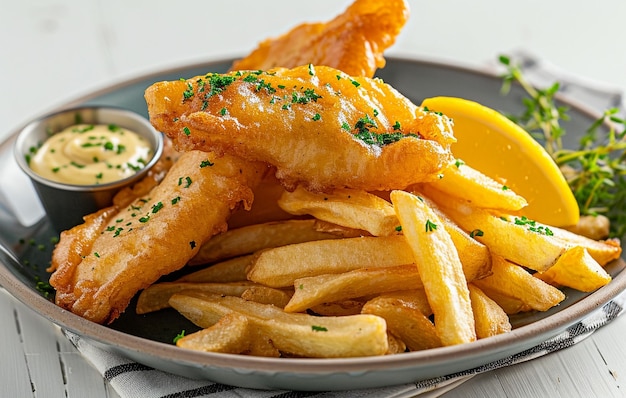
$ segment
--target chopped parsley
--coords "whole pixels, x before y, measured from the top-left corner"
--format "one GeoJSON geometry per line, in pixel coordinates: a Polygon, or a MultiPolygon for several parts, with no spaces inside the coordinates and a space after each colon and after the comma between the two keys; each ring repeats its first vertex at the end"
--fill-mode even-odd
{"type": "Polygon", "coordinates": [[[236,80],[235,76],[226,75],[222,75],[215,73],[214,74],[210,74],[205,77],[210,87],[209,91],[205,94],[205,98],[207,99],[213,96],[221,93],[222,91],[236,80]]]}
{"type": "Polygon", "coordinates": [[[470,237],[472,238],[476,237],[480,237],[484,235],[484,233],[483,231],[479,229],[476,229],[470,232],[470,237]]]}
{"type": "Polygon", "coordinates": [[[35,289],[42,294],[45,298],[49,298],[55,291],[55,289],[47,282],[39,280],[39,278],[36,278],[36,280],[35,289]]]}
{"type": "Polygon", "coordinates": [[[326,332],[329,330],[325,327],[316,325],[312,325],[312,331],[317,332],[326,332]]]}
{"type": "Polygon", "coordinates": [[[158,202],[152,206],[151,212],[154,214],[161,210],[163,208],[163,204],[162,202],[158,202]]]}
{"type": "Polygon", "coordinates": [[[525,216],[520,217],[514,217],[514,224],[521,226],[526,226],[529,231],[548,236],[553,236],[554,234],[552,230],[549,227],[538,224],[537,222],[526,217],[525,216]]]}
{"type": "Polygon", "coordinates": [[[188,82],[187,83],[187,88],[183,93],[183,101],[190,99],[194,94],[194,89],[192,84],[188,82]]]}
{"type": "Polygon", "coordinates": [[[186,332],[185,330],[181,330],[181,332],[176,335],[173,339],[173,343],[175,344],[181,339],[184,337],[185,337],[186,332]]]}
{"type": "MultiPolygon", "coordinates": [[[[375,120],[367,114],[357,121],[354,126],[354,130],[356,130],[354,137],[369,145],[383,146],[388,145],[410,136],[418,138],[420,137],[416,134],[405,134],[400,132],[390,133],[378,133],[371,131],[378,127],[375,120]]],[[[350,130],[348,125],[346,123],[342,124],[342,129],[350,130]]]]}
{"type": "Polygon", "coordinates": [[[317,102],[318,99],[322,98],[322,96],[315,93],[315,90],[311,88],[306,88],[301,94],[297,92],[292,92],[292,101],[291,99],[292,104],[306,104],[310,102],[317,102]]]}
{"type": "Polygon", "coordinates": [[[436,224],[429,220],[427,220],[425,224],[425,232],[431,232],[437,229],[437,224],[436,224]]]}

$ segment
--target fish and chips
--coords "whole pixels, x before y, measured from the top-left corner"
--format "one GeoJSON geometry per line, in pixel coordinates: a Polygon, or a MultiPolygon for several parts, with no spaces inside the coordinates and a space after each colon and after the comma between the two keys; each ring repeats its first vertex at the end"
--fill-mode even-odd
{"type": "Polygon", "coordinates": [[[619,240],[597,241],[523,217],[526,199],[492,179],[454,159],[449,147],[455,141],[453,121],[440,113],[418,107],[392,87],[373,77],[376,68],[384,66],[383,51],[392,45],[409,15],[406,1],[356,0],[344,13],[327,23],[301,25],[284,35],[261,43],[250,55],[235,62],[230,72],[156,83],[145,91],[151,123],[170,138],[175,151],[143,183],[119,193],[113,205],[85,217],[85,223],[64,232],[53,254],[50,283],[56,288],[56,304],[95,322],[112,323],[139,291],[136,313],[143,314],[171,307],[201,329],[176,341],[183,349],[274,357],[347,357],[385,355],[466,343],[511,331],[510,315],[528,311],[546,311],[566,299],[562,286],[590,292],[611,282],[605,266],[622,255],[619,240]],[[183,268],[190,271],[173,281],[159,281],[161,277],[183,268]]]}

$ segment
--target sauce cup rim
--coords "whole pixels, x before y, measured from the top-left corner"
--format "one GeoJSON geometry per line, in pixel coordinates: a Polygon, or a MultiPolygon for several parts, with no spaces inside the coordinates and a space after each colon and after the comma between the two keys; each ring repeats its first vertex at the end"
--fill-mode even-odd
{"type": "MultiPolygon", "coordinates": [[[[30,122],[19,132],[14,145],[14,156],[20,168],[32,179],[40,183],[55,189],[79,192],[105,191],[123,187],[144,177],[162,155],[164,143],[163,135],[153,127],[146,118],[135,112],[124,108],[112,106],[97,106],[81,106],[62,109],[42,116],[30,122]],[[30,134],[48,120],[58,117],[64,114],[75,114],[88,111],[98,112],[102,111],[115,113],[140,124],[144,131],[134,131],[150,141],[151,147],[151,158],[139,171],[127,177],[118,180],[100,184],[76,184],[60,182],[48,179],[33,171],[26,160],[28,149],[24,145],[30,134]],[[150,132],[151,138],[144,132],[150,132]]],[[[107,124],[106,119],[93,124],[107,124]]],[[[123,127],[128,128],[119,123],[123,127]]]]}

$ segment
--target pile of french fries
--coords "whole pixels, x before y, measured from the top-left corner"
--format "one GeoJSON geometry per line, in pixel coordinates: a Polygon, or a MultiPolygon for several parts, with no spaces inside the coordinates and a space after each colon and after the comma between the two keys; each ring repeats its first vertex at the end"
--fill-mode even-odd
{"type": "Polygon", "coordinates": [[[554,227],[540,224],[523,216],[526,200],[507,187],[459,161],[444,172],[439,180],[402,190],[373,193],[343,188],[330,193],[311,193],[302,188],[283,193],[278,202],[281,209],[293,215],[294,219],[244,226],[219,235],[207,242],[191,264],[208,264],[176,281],[158,283],[141,292],[136,310],[140,314],[172,307],[202,329],[178,340],[176,345],[193,350],[278,357],[317,357],[329,358],[384,355],[466,343],[512,330],[509,315],[527,311],[546,311],[566,299],[561,286],[588,292],[606,285],[612,279],[603,267],[622,254],[618,240],[597,241],[554,227]]]}

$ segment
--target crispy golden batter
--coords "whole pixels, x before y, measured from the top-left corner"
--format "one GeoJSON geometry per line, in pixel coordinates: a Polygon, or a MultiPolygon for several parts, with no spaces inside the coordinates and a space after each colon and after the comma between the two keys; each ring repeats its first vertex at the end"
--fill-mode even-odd
{"type": "Polygon", "coordinates": [[[237,70],[251,70],[260,69],[265,70],[277,67],[291,68],[310,63],[335,67],[350,75],[372,77],[377,68],[381,68],[386,64],[382,53],[392,45],[409,17],[409,6],[406,0],[357,0],[346,9],[343,13],[327,23],[310,23],[299,25],[280,37],[265,40],[248,56],[234,63],[232,69],[237,70]]]}
{"type": "Polygon", "coordinates": [[[233,210],[239,206],[249,207],[253,199],[251,188],[259,182],[266,169],[266,165],[250,163],[238,158],[226,156],[215,159],[211,154],[191,150],[180,157],[160,184],[146,195],[123,207],[112,206],[85,218],[85,223],[62,233],[60,241],[53,253],[51,268],[56,270],[50,278],[50,283],[56,290],[56,304],[87,319],[100,323],[113,321],[124,311],[133,296],[140,290],[152,284],[162,276],[180,268],[197,253],[201,244],[212,236],[226,230],[226,221],[233,210]]]}
{"type": "MultiPolygon", "coordinates": [[[[171,152],[154,167],[149,176],[133,187],[122,191],[115,197],[113,206],[85,217],[85,223],[62,233],[60,241],[53,253],[50,283],[57,289],[56,304],[98,323],[110,322],[117,318],[137,291],[155,282],[158,278],[183,266],[197,251],[203,241],[226,229],[226,223],[233,209],[242,204],[249,210],[253,194],[264,203],[275,203],[274,199],[280,191],[272,176],[267,177],[267,165],[220,153],[213,167],[198,168],[199,159],[216,158],[211,154],[193,151],[182,154],[171,152]],[[193,183],[186,189],[188,175],[193,183]],[[173,199],[183,206],[174,206],[173,199]]],[[[270,65],[326,64],[356,75],[372,76],[376,68],[385,65],[381,53],[393,43],[408,16],[408,7],[405,1],[381,2],[370,0],[358,0],[345,13],[329,23],[299,27],[275,41],[262,44],[257,51],[237,64],[257,71],[270,65]]],[[[267,209],[257,206],[257,210],[230,221],[235,225],[244,225],[251,220],[286,217],[277,206],[267,209]]]]}
{"type": "Polygon", "coordinates": [[[158,129],[170,136],[179,150],[201,150],[240,156],[251,161],[263,161],[277,167],[277,177],[288,190],[300,184],[317,191],[344,187],[367,190],[381,190],[402,189],[414,183],[432,180],[451,161],[450,144],[454,141],[450,119],[437,113],[425,111],[416,106],[390,86],[377,79],[351,77],[332,67],[306,65],[292,69],[278,68],[263,72],[231,72],[227,74],[210,74],[182,81],[159,82],[148,88],[145,95],[151,122],[158,129]]]}

